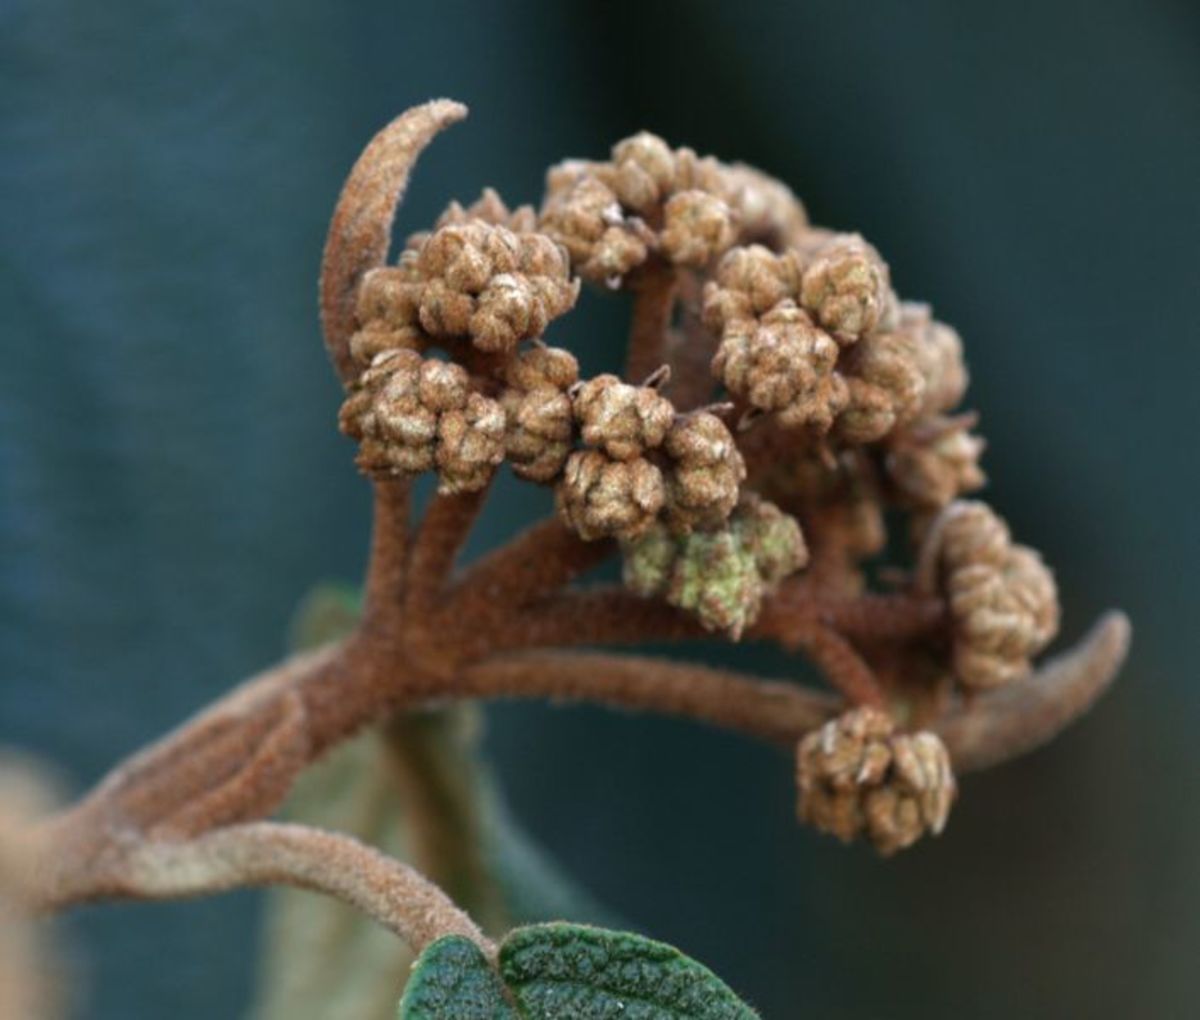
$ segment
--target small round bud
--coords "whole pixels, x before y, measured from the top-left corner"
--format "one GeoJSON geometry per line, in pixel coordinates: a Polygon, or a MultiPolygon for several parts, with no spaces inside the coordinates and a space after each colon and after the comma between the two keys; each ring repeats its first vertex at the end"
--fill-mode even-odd
{"type": "Polygon", "coordinates": [[[735,324],[728,328],[712,362],[712,370],[730,392],[759,410],[779,412],[781,422],[789,427],[810,425],[826,430],[846,401],[846,385],[834,371],[838,355],[838,346],[826,333],[814,326],[806,314],[789,301],[783,301],[759,319],[735,324]]]}
{"type": "Polygon", "coordinates": [[[842,234],[823,244],[803,273],[799,302],[841,343],[848,344],[886,324],[894,314],[895,298],[891,291],[888,269],[876,250],[856,234],[842,234]]]}
{"type": "Polygon", "coordinates": [[[622,579],[625,587],[639,596],[648,597],[664,593],[668,586],[680,549],[677,539],[665,525],[655,524],[638,538],[622,544],[622,579]]]}
{"type": "Polygon", "coordinates": [[[860,444],[874,442],[887,434],[897,425],[911,420],[921,409],[925,382],[918,362],[915,340],[905,331],[896,331],[865,336],[846,352],[839,367],[848,384],[849,402],[839,415],[836,427],[838,437],[849,443],[860,444]]]}
{"type": "Polygon", "coordinates": [[[738,640],[744,628],[757,617],[765,588],[752,555],[742,548],[731,530],[726,528],[712,533],[693,533],[688,536],[674,565],[666,595],[668,603],[695,614],[704,629],[727,634],[731,640],[738,640]]]}
{"type": "Polygon", "coordinates": [[[661,472],[646,459],[614,460],[597,450],[582,450],[570,454],[556,490],[556,504],[563,519],[585,542],[611,536],[630,540],[646,532],[654,523],[665,499],[665,489],[661,472]]]}
{"type": "Polygon", "coordinates": [[[660,238],[662,252],[673,262],[681,265],[704,266],[731,246],[736,238],[732,214],[726,203],[716,196],[697,190],[687,190],[673,195],[664,207],[664,225],[660,238]]]}
{"type": "Polygon", "coordinates": [[[567,256],[550,238],[534,233],[519,233],[478,219],[444,225],[426,237],[408,258],[418,281],[405,285],[422,330],[436,338],[469,337],[478,349],[489,352],[510,352],[524,339],[540,336],[550,321],[572,308],[578,293],[578,281],[571,281],[567,256]]]}
{"type": "Polygon", "coordinates": [[[612,151],[613,174],[611,179],[613,188],[621,203],[628,208],[644,215],[649,213],[667,197],[674,185],[676,169],[674,154],[664,140],[648,132],[641,132],[616,144],[612,151]]]}
{"type": "Polygon", "coordinates": [[[976,689],[996,687],[1025,676],[1030,671],[1030,659],[1046,646],[1058,630],[1059,606],[1054,577],[1034,550],[1011,543],[1006,525],[984,504],[976,502],[951,503],[935,526],[940,548],[942,583],[950,608],[954,639],[953,654],[956,676],[965,687],[976,689]]]}
{"type": "Polygon", "coordinates": [[[497,402],[478,393],[471,393],[462,409],[444,412],[439,418],[436,460],[439,471],[439,492],[446,494],[477,491],[486,486],[494,470],[504,459],[505,413],[497,402]]]}
{"type": "Polygon", "coordinates": [[[984,440],[970,433],[970,419],[955,421],[943,418],[935,418],[919,422],[893,437],[886,460],[887,472],[899,491],[916,506],[928,509],[939,509],[964,493],[980,488],[987,480],[978,463],[985,446],[984,440]]]}
{"type": "Polygon", "coordinates": [[[667,520],[676,531],[713,528],[724,522],[737,503],[740,484],[745,478],[746,472],[744,461],[729,430],[719,418],[709,412],[700,412],[675,419],[665,438],[664,449],[673,462],[667,476],[667,520]]]}
{"type": "Polygon", "coordinates": [[[580,423],[583,441],[594,447],[603,448],[609,456],[621,460],[637,458],[644,452],[661,444],[674,417],[674,407],[652,387],[627,385],[614,375],[604,374],[583,383],[572,395],[575,418],[580,423]]]}
{"type": "Polygon", "coordinates": [[[884,856],[914,844],[926,832],[937,835],[943,830],[957,790],[946,748],[934,733],[897,734],[891,717],[876,709],[862,706],[832,720],[800,741],[797,751],[798,814],[801,820],[846,842],[865,834],[884,856]]]}
{"type": "Polygon", "coordinates": [[[616,195],[608,186],[588,172],[577,176],[552,171],[548,178],[547,198],[539,220],[540,230],[567,250],[572,266],[584,278],[601,284],[617,281],[648,258],[648,234],[626,219],[616,195]]]}

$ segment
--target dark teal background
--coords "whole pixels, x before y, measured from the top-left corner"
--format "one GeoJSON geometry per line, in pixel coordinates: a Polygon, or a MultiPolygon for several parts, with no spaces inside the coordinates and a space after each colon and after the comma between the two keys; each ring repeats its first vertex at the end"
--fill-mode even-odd
{"type": "MultiPolygon", "coordinates": [[[[964,334],[989,448],[990,498],[1058,570],[1071,639],[1105,606],[1122,604],[1136,620],[1135,654],[1119,688],[1055,747],[967,784],[945,839],[884,864],[795,827],[789,762],[769,750],[677,723],[519,705],[492,710],[491,742],[519,815],[595,892],[630,919],[709,963],[770,1017],[1186,1017],[1200,1014],[1194,959],[1200,946],[1200,680],[1197,676],[1197,394],[1200,360],[1200,15],[1184,0],[1014,3],[601,3],[89,2],[0,0],[0,740],[57,760],[74,789],[277,653],[296,599],[316,580],[357,575],[369,524],[366,491],[334,426],[338,395],[317,335],[314,282],[325,225],[343,175],[368,137],[397,111],[436,94],[468,101],[473,115],[426,154],[401,217],[405,231],[426,224],[447,201],[493,183],[514,202],[537,199],[544,165],[564,155],[601,156],[615,139],[645,126],[680,144],[758,164],[793,184],[818,222],[861,230],[882,248],[905,295],[927,299],[964,334]]],[[[86,1018],[235,1017],[252,984],[257,899],[245,894],[187,905],[91,907],[65,924],[87,991],[86,1018]]],[[[595,369],[619,357],[621,308],[592,301],[553,330],[595,369]]],[[[475,548],[513,530],[542,500],[502,484],[475,548]]]]}

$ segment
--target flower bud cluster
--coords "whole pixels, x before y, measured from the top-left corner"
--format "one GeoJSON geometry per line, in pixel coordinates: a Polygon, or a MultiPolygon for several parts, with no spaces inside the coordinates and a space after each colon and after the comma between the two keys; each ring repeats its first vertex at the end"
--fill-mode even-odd
{"type": "Polygon", "coordinates": [[[808,554],[798,522],[771,504],[747,495],[735,509],[724,526],[717,531],[680,534],[659,523],[639,538],[623,543],[623,574],[625,586],[638,595],[662,597],[670,604],[694,614],[705,629],[726,634],[735,641],[757,617],[764,594],[807,562],[808,554]]]}
{"type": "Polygon", "coordinates": [[[888,855],[913,844],[924,834],[941,834],[957,791],[946,748],[935,734],[925,731],[909,734],[897,733],[894,722],[886,713],[871,707],[859,707],[831,720],[799,741],[797,755],[798,814],[801,820],[846,842],[865,835],[881,854],[888,855]]]}
{"type": "MultiPolygon", "coordinates": [[[[446,223],[427,235],[417,235],[396,266],[383,267],[367,273],[360,286],[357,309],[360,329],[351,342],[353,355],[363,364],[383,349],[405,348],[422,349],[431,340],[467,339],[480,351],[510,355],[522,341],[541,336],[550,321],[572,309],[580,284],[571,278],[567,254],[543,233],[516,231],[480,218],[467,218],[467,211],[452,207],[443,217],[446,223]]],[[[501,211],[487,195],[481,202],[486,216],[502,216],[501,211]]],[[[524,225],[529,216],[509,213],[508,221],[524,225]]]]}
{"type": "Polygon", "coordinates": [[[440,492],[447,494],[483,489],[504,455],[505,412],[498,402],[471,390],[466,370],[456,364],[425,358],[413,350],[384,351],[376,357],[341,407],[339,423],[344,433],[360,441],[357,463],[364,472],[379,477],[410,475],[437,468],[440,492]]]}
{"type": "Polygon", "coordinates": [[[613,286],[655,252],[674,265],[704,268],[742,238],[782,241],[802,231],[807,222],[802,206],[785,186],[746,166],[726,166],[711,158],[701,158],[688,148],[672,149],[661,138],[645,131],[616,143],[607,162],[568,161],[549,171],[540,228],[566,247],[576,270],[586,279],[613,286]]]}
{"type": "Polygon", "coordinates": [[[1059,621],[1059,601],[1053,576],[1036,551],[1012,542],[1007,525],[985,503],[965,501],[950,504],[934,527],[942,588],[948,600],[953,624],[953,659],[956,676],[964,688],[983,689],[1000,686],[1025,676],[1030,671],[1030,661],[1056,634],[1059,621]]]}
{"type": "Polygon", "coordinates": [[[672,530],[679,533],[720,527],[735,507],[746,468],[733,436],[719,417],[704,410],[681,416],[654,385],[629,385],[613,375],[603,374],[571,388],[573,414],[587,448],[571,454],[558,488],[558,507],[565,521],[585,540],[614,536],[629,541],[645,533],[662,515],[672,530]]]}
{"type": "Polygon", "coordinates": [[[758,245],[732,249],[719,264],[715,278],[705,290],[704,320],[722,338],[712,362],[712,372],[732,395],[758,411],[773,413],[784,427],[812,426],[816,431],[827,431],[848,400],[846,382],[835,372],[840,347],[795,301],[800,279],[800,265],[794,253],[777,255],[758,245]]]}

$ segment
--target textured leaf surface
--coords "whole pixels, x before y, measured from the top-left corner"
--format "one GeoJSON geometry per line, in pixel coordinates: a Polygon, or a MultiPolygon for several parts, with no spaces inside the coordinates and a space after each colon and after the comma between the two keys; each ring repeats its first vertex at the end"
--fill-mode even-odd
{"type": "Polygon", "coordinates": [[[669,946],[636,935],[577,925],[557,923],[517,929],[505,940],[500,953],[500,972],[527,1020],[753,1020],[757,1015],[708,969],[669,946]]]}
{"type": "Polygon", "coordinates": [[[433,942],[420,957],[415,965],[399,1007],[398,1020],[517,1020],[516,1015],[505,1001],[500,981],[479,948],[470,940],[457,936],[449,936],[433,942]]]}

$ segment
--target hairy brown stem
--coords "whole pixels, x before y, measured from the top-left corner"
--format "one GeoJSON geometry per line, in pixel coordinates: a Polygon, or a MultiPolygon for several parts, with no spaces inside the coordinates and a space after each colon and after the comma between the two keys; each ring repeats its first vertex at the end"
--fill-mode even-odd
{"type": "Polygon", "coordinates": [[[407,941],[418,952],[438,937],[453,934],[470,938],[491,954],[495,949],[471,920],[445,894],[416,871],[346,835],[294,824],[258,822],[227,827],[187,841],[133,839],[112,849],[103,868],[78,878],[73,885],[38,889],[34,878],[33,899],[43,909],[100,898],[170,899],[216,893],[249,886],[288,885],[327,894],[350,903],[407,941]]]}
{"type": "MultiPolygon", "coordinates": [[[[784,683],[774,683],[707,667],[606,653],[528,652],[490,657],[465,667],[447,684],[381,670],[366,696],[325,702],[341,694],[337,681],[354,675],[354,641],[291,660],[243,685],[199,717],[121,767],[80,805],[47,823],[41,831],[39,903],[51,908],[105,895],[142,895],[118,877],[130,836],[138,837],[120,812],[121,800],[152,779],[165,797],[173,791],[181,807],[196,795],[187,748],[200,746],[224,725],[235,731],[253,730],[260,717],[284,718],[283,702],[298,694],[306,707],[308,726],[307,757],[311,759],[365,723],[398,707],[448,698],[529,697],[569,698],[640,710],[682,715],[789,745],[838,709],[837,699],[784,683]],[[378,677],[390,675],[396,682],[379,684],[378,677]]],[[[991,765],[1023,753],[1049,739],[1089,707],[1113,680],[1129,646],[1129,623],[1121,613],[1110,613],[1100,620],[1080,646],[1016,685],[981,695],[934,722],[960,772],[991,765]]],[[[164,896],[202,890],[171,891],[160,885],[145,893],[164,896]]],[[[236,745],[257,746],[244,732],[236,745]]]]}
{"type": "Polygon", "coordinates": [[[474,563],[454,585],[449,595],[443,617],[446,626],[492,636],[505,629],[513,617],[519,617],[523,607],[561,588],[611,555],[615,547],[611,540],[584,542],[555,516],[546,518],[522,532],[503,546],[474,563]]]}
{"type": "Polygon", "coordinates": [[[708,403],[714,390],[711,362],[717,346],[717,339],[702,321],[702,284],[694,272],[686,270],[680,273],[678,281],[678,299],[680,310],[680,328],[667,331],[665,347],[666,359],[671,368],[672,376],[664,391],[682,412],[708,403]]]}
{"type": "Polygon", "coordinates": [[[580,652],[530,652],[498,657],[467,667],[458,675],[451,693],[458,697],[545,697],[557,702],[580,701],[694,719],[770,741],[787,742],[817,726],[838,710],[839,698],[788,683],[767,681],[729,670],[643,656],[580,652]]]}
{"type": "Polygon", "coordinates": [[[405,606],[407,612],[414,615],[429,611],[442,593],[455,560],[467,538],[486,500],[488,489],[473,492],[435,496],[425,514],[414,541],[409,568],[408,587],[405,606]]]}
{"type": "Polygon", "coordinates": [[[630,383],[639,384],[664,364],[666,340],[675,303],[676,285],[676,271],[660,258],[651,258],[630,277],[628,284],[634,295],[634,302],[626,362],[625,377],[630,383]]]}
{"type": "Polygon", "coordinates": [[[406,577],[406,564],[409,546],[409,523],[411,496],[411,485],[407,479],[377,480],[373,483],[374,501],[371,547],[364,590],[366,616],[374,620],[388,617],[401,599],[406,577]]]}

